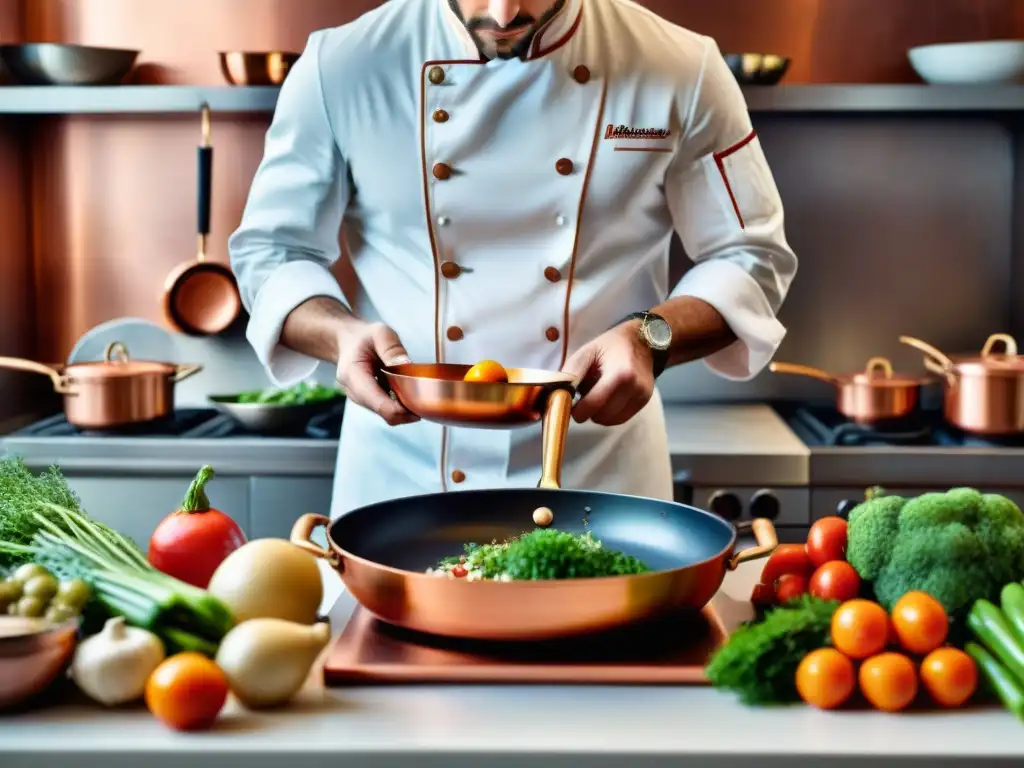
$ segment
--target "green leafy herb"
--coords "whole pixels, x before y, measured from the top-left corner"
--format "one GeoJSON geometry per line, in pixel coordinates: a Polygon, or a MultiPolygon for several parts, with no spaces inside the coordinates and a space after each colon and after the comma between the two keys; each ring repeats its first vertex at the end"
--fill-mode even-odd
{"type": "Polygon", "coordinates": [[[748,623],[737,630],[722,648],[714,654],[706,668],[706,673],[713,686],[735,692],[744,704],[781,704],[799,701],[795,683],[796,670],[802,660],[809,652],[831,644],[830,629],[832,617],[840,604],[835,601],[826,601],[805,595],[799,599],[770,610],[761,621],[748,623]]]}
{"type": "Polygon", "coordinates": [[[344,395],[343,391],[337,388],[328,387],[315,383],[302,382],[286,389],[270,388],[240,393],[234,398],[237,403],[246,404],[290,405],[294,406],[305,405],[338,399],[344,395]]]}

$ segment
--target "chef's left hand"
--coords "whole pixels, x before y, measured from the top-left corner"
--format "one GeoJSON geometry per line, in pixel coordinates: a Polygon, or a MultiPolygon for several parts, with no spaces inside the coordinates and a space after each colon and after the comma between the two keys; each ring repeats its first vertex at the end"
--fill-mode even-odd
{"type": "Polygon", "coordinates": [[[582,396],[573,409],[573,417],[579,424],[589,419],[598,425],[611,426],[625,423],[648,403],[654,391],[655,383],[651,350],[640,341],[638,321],[631,321],[616,326],[584,346],[568,359],[563,368],[563,372],[579,377],[582,396]]]}

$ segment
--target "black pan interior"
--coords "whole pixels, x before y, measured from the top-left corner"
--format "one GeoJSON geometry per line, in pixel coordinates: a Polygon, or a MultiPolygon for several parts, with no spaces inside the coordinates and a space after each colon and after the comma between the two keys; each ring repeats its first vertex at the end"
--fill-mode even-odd
{"type": "Polygon", "coordinates": [[[421,573],[444,557],[462,553],[464,544],[497,542],[536,529],[531,516],[537,507],[549,507],[554,514],[553,528],[573,533],[590,532],[607,546],[635,556],[654,570],[676,569],[708,559],[727,548],[735,535],[732,525],[710,513],[678,503],[630,496],[584,491],[532,489],[499,489],[454,492],[396,499],[355,510],[332,522],[331,537],[335,544],[352,555],[395,568],[421,573]]]}

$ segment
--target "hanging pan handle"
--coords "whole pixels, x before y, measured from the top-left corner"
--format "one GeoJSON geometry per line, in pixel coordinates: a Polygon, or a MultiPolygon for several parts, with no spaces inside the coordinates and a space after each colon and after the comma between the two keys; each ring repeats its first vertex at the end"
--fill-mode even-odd
{"type": "Polygon", "coordinates": [[[774,373],[804,376],[817,379],[833,385],[838,383],[836,377],[823,370],[808,366],[772,361],[769,366],[769,370],[774,373]]]}
{"type": "Polygon", "coordinates": [[[573,392],[568,389],[559,388],[551,392],[548,398],[543,419],[542,448],[542,474],[538,487],[557,490],[561,485],[561,472],[566,438],[570,420],[573,401],[573,392]]]}
{"type": "Polygon", "coordinates": [[[313,542],[312,535],[316,529],[322,527],[326,529],[330,526],[330,519],[325,516],[311,513],[302,515],[294,524],[289,537],[291,544],[303,550],[317,558],[325,560],[332,567],[340,571],[342,567],[341,559],[333,552],[313,542]]]}
{"type": "Polygon", "coordinates": [[[930,372],[940,377],[945,380],[951,389],[956,388],[957,384],[957,379],[953,372],[930,358],[925,358],[924,363],[926,369],[930,372]]]}
{"type": "Polygon", "coordinates": [[[776,531],[772,522],[765,518],[757,518],[752,521],[740,523],[736,527],[737,533],[742,534],[751,531],[757,545],[731,555],[727,563],[727,569],[734,570],[743,563],[767,557],[773,553],[779,544],[776,531]]]}
{"type": "Polygon", "coordinates": [[[205,261],[208,237],[211,229],[211,207],[213,160],[212,133],[212,115],[209,105],[205,103],[202,105],[201,122],[202,138],[197,155],[197,176],[198,190],[197,194],[198,244],[198,261],[205,261]]]}

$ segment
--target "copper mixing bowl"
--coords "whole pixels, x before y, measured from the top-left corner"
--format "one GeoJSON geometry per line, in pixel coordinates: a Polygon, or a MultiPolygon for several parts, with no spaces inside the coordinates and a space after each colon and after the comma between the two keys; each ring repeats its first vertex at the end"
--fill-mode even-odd
{"type": "Polygon", "coordinates": [[[575,393],[578,382],[576,378],[563,373],[533,369],[507,368],[508,383],[464,382],[463,378],[471,366],[451,364],[421,364],[411,363],[384,368],[383,375],[393,397],[409,411],[425,420],[447,426],[504,429],[526,426],[541,421],[550,393],[561,388],[575,393]]]}
{"type": "Polygon", "coordinates": [[[263,52],[231,51],[219,53],[222,74],[230,84],[238,86],[277,86],[282,84],[291,68],[301,56],[297,53],[277,51],[263,52]]]}
{"type": "Polygon", "coordinates": [[[74,620],[57,625],[50,625],[41,620],[5,616],[0,618],[0,709],[16,706],[27,702],[45,691],[68,666],[76,646],[78,626],[78,621],[74,620]],[[6,634],[5,626],[10,627],[19,624],[18,634],[6,634]]]}

